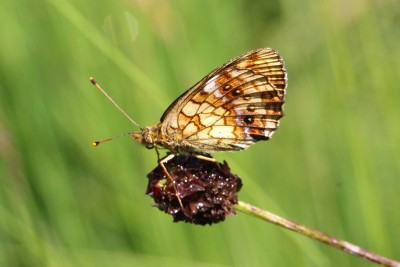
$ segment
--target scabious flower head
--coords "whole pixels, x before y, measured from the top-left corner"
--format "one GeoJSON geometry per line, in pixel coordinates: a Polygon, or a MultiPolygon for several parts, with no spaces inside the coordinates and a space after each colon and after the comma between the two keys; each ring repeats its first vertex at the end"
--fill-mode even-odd
{"type": "Polygon", "coordinates": [[[183,221],[195,224],[203,225],[216,223],[225,220],[227,215],[236,215],[232,206],[238,202],[237,192],[241,189],[242,184],[240,178],[230,172],[228,165],[224,160],[223,164],[201,159],[193,155],[177,155],[164,164],[173,180],[174,186],[171,180],[160,165],[148,174],[149,181],[146,193],[154,199],[154,206],[167,213],[173,216],[174,222],[183,221]],[[177,195],[179,195],[182,205],[179,202],[177,195]]]}

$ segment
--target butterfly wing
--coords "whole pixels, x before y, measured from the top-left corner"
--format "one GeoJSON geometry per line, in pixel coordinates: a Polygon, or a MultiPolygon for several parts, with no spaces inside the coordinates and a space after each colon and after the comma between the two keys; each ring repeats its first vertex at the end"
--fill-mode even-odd
{"type": "Polygon", "coordinates": [[[260,140],[268,140],[279,126],[279,120],[283,115],[283,106],[287,81],[287,76],[283,61],[277,52],[269,47],[251,51],[231,60],[210,73],[182,95],[166,110],[161,119],[163,135],[177,146],[187,146],[199,151],[210,152],[245,149],[250,145],[260,140]]]}

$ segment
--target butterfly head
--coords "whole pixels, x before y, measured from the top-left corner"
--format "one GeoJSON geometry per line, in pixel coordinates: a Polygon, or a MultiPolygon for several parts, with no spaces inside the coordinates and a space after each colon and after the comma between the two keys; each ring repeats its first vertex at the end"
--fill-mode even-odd
{"type": "Polygon", "coordinates": [[[151,149],[155,147],[158,142],[160,131],[160,126],[158,123],[157,125],[149,126],[143,128],[141,132],[132,132],[131,134],[132,138],[133,138],[140,143],[142,143],[146,148],[151,149]]]}

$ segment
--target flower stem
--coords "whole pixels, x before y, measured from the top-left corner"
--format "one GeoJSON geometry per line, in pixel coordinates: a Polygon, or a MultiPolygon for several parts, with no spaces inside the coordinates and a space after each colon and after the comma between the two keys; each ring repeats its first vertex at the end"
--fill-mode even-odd
{"type": "Polygon", "coordinates": [[[235,209],[264,220],[301,234],[302,234],[312,239],[319,241],[348,253],[364,258],[372,262],[380,264],[384,266],[396,267],[400,267],[400,262],[384,257],[360,247],[343,240],[340,240],[316,230],[307,227],[288,220],[269,212],[256,207],[244,202],[240,201],[235,205],[235,209]]]}

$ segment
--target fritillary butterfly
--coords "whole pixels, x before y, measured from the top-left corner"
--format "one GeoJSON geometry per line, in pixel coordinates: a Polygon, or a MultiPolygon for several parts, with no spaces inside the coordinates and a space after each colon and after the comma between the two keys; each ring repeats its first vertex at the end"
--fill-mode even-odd
{"type": "MultiPolygon", "coordinates": [[[[270,48],[263,48],[250,51],[227,62],[213,71],[184,93],[171,104],[161,117],[161,122],[154,125],[141,128],[141,132],[134,132],[128,133],[136,140],[149,148],[167,148],[171,153],[159,162],[169,179],[173,181],[164,163],[178,154],[191,154],[197,157],[215,162],[215,160],[201,154],[222,151],[233,151],[245,149],[256,142],[262,140],[269,140],[279,125],[279,121],[283,114],[283,107],[287,82],[287,75],[283,60],[277,52],[270,48]]],[[[138,126],[100,87],[92,77],[91,82],[108,97],[121,112],[136,125],[138,126]]],[[[110,139],[94,142],[95,146],[110,139]]],[[[180,205],[182,205],[178,192],[175,188],[180,205]]]]}
{"type": "Polygon", "coordinates": [[[276,51],[270,48],[260,48],[246,53],[229,61],[216,69],[209,74],[175,100],[162,115],[160,123],[143,128],[141,132],[134,132],[130,135],[136,140],[149,148],[158,147],[166,148],[174,154],[180,154],[201,152],[210,153],[221,151],[230,151],[241,150],[260,140],[268,140],[279,126],[279,120],[283,115],[283,107],[287,82],[287,75],[284,65],[284,61],[276,51]]]}

